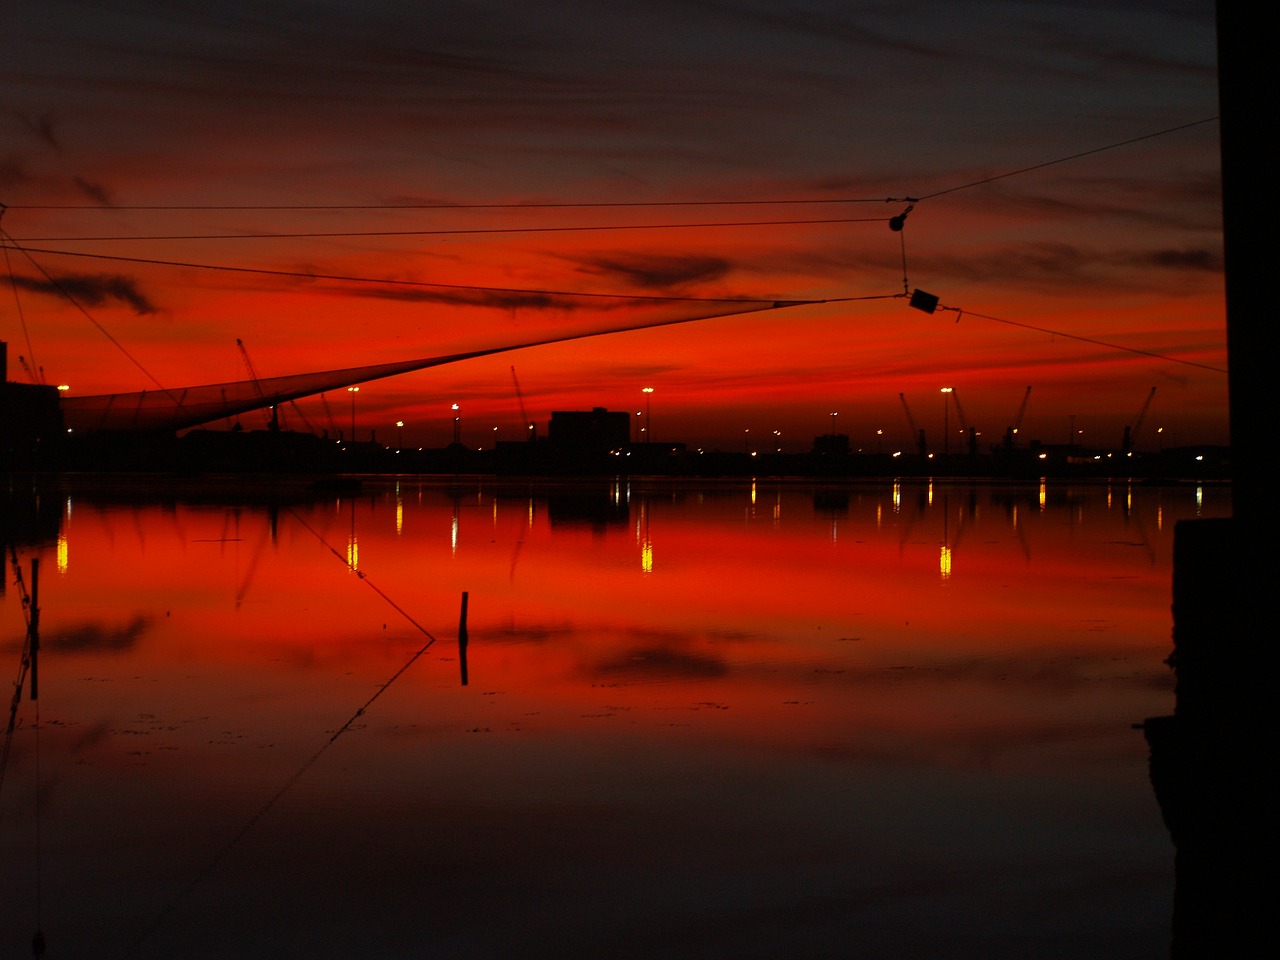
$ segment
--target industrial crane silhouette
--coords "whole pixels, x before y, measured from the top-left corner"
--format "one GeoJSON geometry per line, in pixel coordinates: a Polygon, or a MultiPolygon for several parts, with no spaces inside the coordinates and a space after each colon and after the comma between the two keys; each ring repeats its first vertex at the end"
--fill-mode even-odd
{"type": "Polygon", "coordinates": [[[1132,452],[1152,399],[1156,391],[1156,387],[1152,386],[1139,412],[1131,425],[1125,425],[1122,441],[1122,453],[1128,455],[1132,452]]]}
{"type": "Polygon", "coordinates": [[[1004,439],[1004,448],[1011,449],[1015,446],[1016,440],[1016,436],[1020,430],[1026,410],[1031,390],[1031,386],[1027,386],[1022,399],[1021,404],[1012,425],[1006,428],[1004,439]]]}
{"type": "Polygon", "coordinates": [[[977,430],[969,425],[959,400],[958,392],[954,387],[949,390],[951,399],[955,405],[962,434],[965,438],[966,448],[970,456],[977,455],[977,430]]]}
{"type": "Polygon", "coordinates": [[[510,369],[522,421],[527,429],[527,440],[532,443],[536,442],[537,437],[536,432],[536,424],[528,417],[521,388],[516,375],[515,367],[512,365],[510,369]]]}
{"type": "Polygon", "coordinates": [[[905,394],[900,392],[899,396],[909,425],[913,433],[916,437],[917,449],[920,456],[927,456],[927,446],[926,435],[924,429],[918,428],[905,398],[905,394]]]}

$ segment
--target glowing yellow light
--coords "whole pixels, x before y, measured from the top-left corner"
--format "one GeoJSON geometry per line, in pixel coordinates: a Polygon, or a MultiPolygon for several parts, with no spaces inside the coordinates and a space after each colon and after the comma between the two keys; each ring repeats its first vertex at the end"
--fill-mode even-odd
{"type": "Polygon", "coordinates": [[[64,532],[58,536],[56,550],[56,563],[58,571],[62,573],[67,570],[69,558],[68,541],[64,532]]]}
{"type": "Polygon", "coordinates": [[[952,552],[949,546],[944,545],[941,547],[940,560],[940,571],[941,577],[944,581],[950,578],[952,571],[952,552]]]}

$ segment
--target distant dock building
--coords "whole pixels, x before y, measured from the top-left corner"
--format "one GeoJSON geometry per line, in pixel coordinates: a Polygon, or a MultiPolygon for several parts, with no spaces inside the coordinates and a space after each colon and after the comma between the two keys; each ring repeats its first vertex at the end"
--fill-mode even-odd
{"type": "Polygon", "coordinates": [[[553,411],[548,426],[548,444],[555,452],[572,455],[586,455],[605,454],[628,447],[630,443],[631,418],[626,412],[610,412],[602,407],[596,407],[589,411],[553,411]]]}

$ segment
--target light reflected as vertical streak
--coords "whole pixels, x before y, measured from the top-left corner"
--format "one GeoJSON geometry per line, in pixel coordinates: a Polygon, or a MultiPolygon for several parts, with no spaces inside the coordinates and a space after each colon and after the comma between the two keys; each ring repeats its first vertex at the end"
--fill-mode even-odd
{"type": "Polygon", "coordinates": [[[949,580],[952,572],[952,551],[948,544],[941,545],[940,560],[940,569],[941,579],[945,581],[949,580]]]}
{"type": "Polygon", "coordinates": [[[72,501],[69,496],[65,502],[64,518],[59,530],[56,551],[56,563],[59,573],[64,573],[67,569],[69,561],[69,548],[68,533],[72,510],[72,501]]]}
{"type": "Polygon", "coordinates": [[[643,574],[650,574],[653,570],[653,548],[650,533],[649,521],[648,500],[641,497],[637,520],[637,534],[640,547],[641,567],[643,574]]]}
{"type": "Polygon", "coordinates": [[[1039,497],[1038,502],[1041,513],[1045,512],[1047,505],[1047,484],[1045,478],[1041,478],[1039,486],[1039,497]]]}
{"type": "Polygon", "coordinates": [[[892,488],[892,495],[893,513],[898,514],[901,510],[901,483],[895,479],[892,488]]]}
{"type": "Polygon", "coordinates": [[[346,560],[349,570],[353,572],[358,572],[359,566],[359,551],[355,520],[355,502],[354,497],[350,502],[350,530],[346,550],[346,560]]]}

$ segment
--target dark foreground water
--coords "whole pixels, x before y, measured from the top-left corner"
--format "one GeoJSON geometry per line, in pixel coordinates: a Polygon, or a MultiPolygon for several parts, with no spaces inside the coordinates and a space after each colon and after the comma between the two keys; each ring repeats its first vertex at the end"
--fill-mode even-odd
{"type": "Polygon", "coordinates": [[[19,672],[31,559],[40,558],[39,700],[19,703],[0,803],[0,956],[27,956],[38,925],[53,957],[574,957],[1165,958],[1169,949],[1174,854],[1148,780],[1146,743],[1132,724],[1172,710],[1170,568],[1175,521],[1227,513],[1226,489],[1116,485],[982,486],[579,483],[565,486],[411,481],[335,496],[254,502],[226,491],[160,499],[85,489],[58,498],[56,531],[17,549],[0,602],[0,648],[9,676],[19,672]],[[468,593],[467,685],[457,637],[463,592],[468,593]]]}

